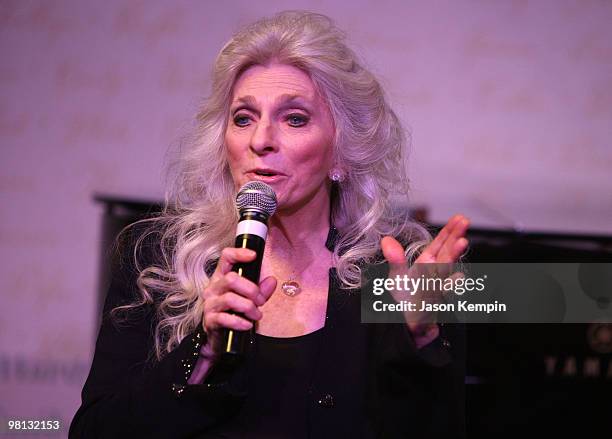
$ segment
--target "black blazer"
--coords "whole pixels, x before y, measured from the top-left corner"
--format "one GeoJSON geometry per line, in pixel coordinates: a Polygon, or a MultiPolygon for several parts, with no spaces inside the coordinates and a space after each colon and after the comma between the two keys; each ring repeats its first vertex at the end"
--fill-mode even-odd
{"type": "MultiPolygon", "coordinates": [[[[446,340],[448,325],[442,328],[442,336],[418,351],[406,326],[402,324],[360,324],[360,291],[341,290],[335,271],[332,267],[325,326],[322,330],[320,354],[315,367],[308,418],[311,438],[378,437],[384,438],[415,437],[465,437],[464,412],[464,358],[460,349],[446,340]]],[[[200,328],[181,342],[179,346],[159,362],[152,358],[155,311],[153,306],[142,307],[131,313],[129,325],[119,325],[109,318],[109,311],[118,305],[128,303],[138,297],[135,268],[128,262],[115,270],[106,300],[92,366],[82,393],[82,403],[70,426],[69,438],[213,438],[211,431],[222,422],[230,422],[247,395],[245,391],[249,360],[232,368],[214,368],[202,385],[186,385],[205,335],[200,328]]]]}

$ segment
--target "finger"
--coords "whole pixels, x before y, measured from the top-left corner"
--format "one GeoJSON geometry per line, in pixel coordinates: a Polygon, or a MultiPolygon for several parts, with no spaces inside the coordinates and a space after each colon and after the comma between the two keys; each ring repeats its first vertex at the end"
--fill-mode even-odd
{"type": "Polygon", "coordinates": [[[456,261],[464,254],[468,247],[469,243],[468,239],[467,239],[463,237],[459,239],[458,239],[455,245],[453,250],[452,257],[453,262],[456,261]]]}
{"type": "Polygon", "coordinates": [[[219,274],[223,275],[231,272],[232,268],[236,263],[241,262],[249,262],[255,259],[256,255],[255,251],[249,249],[243,248],[233,248],[227,247],[222,250],[220,258],[215,271],[215,274],[219,274]]]}
{"type": "Polygon", "coordinates": [[[449,249],[443,248],[440,252],[436,260],[436,267],[439,275],[444,278],[449,277],[450,272],[455,269],[455,264],[468,247],[468,240],[464,237],[460,238],[452,244],[448,244],[449,249]]]}
{"type": "Polygon", "coordinates": [[[461,237],[465,236],[470,224],[470,220],[466,217],[465,216],[461,216],[461,218],[456,224],[454,228],[451,233],[451,237],[454,239],[458,239],[461,237]]]}
{"type": "Polygon", "coordinates": [[[208,313],[230,312],[242,314],[250,320],[257,320],[261,319],[262,315],[261,311],[258,308],[251,300],[232,292],[228,292],[219,296],[211,303],[208,309],[208,313]]]}
{"type": "Polygon", "coordinates": [[[392,277],[403,272],[408,270],[407,265],[407,260],[402,246],[395,238],[388,236],[386,236],[381,239],[381,247],[384,257],[387,261],[390,268],[389,277],[392,277]]]}
{"type": "Polygon", "coordinates": [[[218,274],[216,278],[210,283],[204,291],[204,296],[205,300],[210,300],[211,297],[215,296],[219,296],[229,291],[233,291],[251,299],[255,299],[259,293],[257,286],[249,280],[232,271],[230,271],[224,275],[218,274]]]}
{"type": "Polygon", "coordinates": [[[447,243],[451,242],[450,243],[454,245],[456,241],[465,236],[470,223],[468,218],[462,217],[455,225],[455,226],[450,232],[449,238],[447,239],[447,243]]]}
{"type": "Polygon", "coordinates": [[[227,273],[217,282],[215,286],[221,292],[218,294],[223,294],[229,291],[233,292],[250,299],[250,300],[255,301],[260,292],[259,287],[254,283],[248,279],[239,275],[235,272],[232,271],[227,273]]]}
{"type": "Polygon", "coordinates": [[[454,228],[456,224],[462,217],[461,215],[454,215],[440,231],[430,244],[424,250],[421,255],[426,259],[435,259],[438,253],[450,235],[450,231],[454,228]]]}
{"type": "Polygon", "coordinates": [[[253,325],[250,321],[238,315],[221,312],[222,313],[213,313],[209,315],[205,323],[206,327],[206,332],[210,334],[210,331],[217,331],[222,328],[226,328],[241,331],[243,331],[251,329],[253,325]]]}
{"type": "Polygon", "coordinates": [[[255,301],[258,306],[263,306],[271,296],[275,290],[277,285],[277,279],[273,276],[268,276],[260,282],[259,288],[260,292],[255,301]]]}
{"type": "Polygon", "coordinates": [[[395,265],[402,264],[406,264],[406,259],[402,245],[394,238],[389,236],[386,236],[381,239],[381,247],[383,255],[388,262],[395,265]]]}
{"type": "Polygon", "coordinates": [[[449,237],[440,251],[438,255],[438,262],[455,262],[467,247],[468,242],[466,238],[464,237],[469,226],[469,221],[467,218],[463,218],[455,227],[451,232],[449,237]]]}
{"type": "Polygon", "coordinates": [[[456,241],[465,235],[470,221],[462,215],[459,214],[452,217],[432,242],[423,252],[423,260],[418,262],[427,262],[433,260],[436,262],[455,262],[452,255],[456,241]]]}

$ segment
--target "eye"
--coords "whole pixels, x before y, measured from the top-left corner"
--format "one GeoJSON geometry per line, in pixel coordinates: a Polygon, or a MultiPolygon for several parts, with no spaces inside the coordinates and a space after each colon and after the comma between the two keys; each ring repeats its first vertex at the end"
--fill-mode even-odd
{"type": "Polygon", "coordinates": [[[307,124],[309,120],[310,119],[306,116],[302,114],[297,113],[293,113],[293,114],[288,115],[286,119],[290,126],[295,127],[301,127],[307,124]]]}
{"type": "Polygon", "coordinates": [[[233,121],[236,126],[240,127],[244,127],[250,124],[250,117],[246,115],[241,115],[239,114],[234,117],[233,121]]]}

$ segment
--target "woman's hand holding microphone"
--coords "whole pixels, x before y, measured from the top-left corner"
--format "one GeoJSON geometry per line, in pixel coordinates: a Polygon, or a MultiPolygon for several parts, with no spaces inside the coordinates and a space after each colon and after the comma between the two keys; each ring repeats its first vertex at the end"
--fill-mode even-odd
{"type": "Polygon", "coordinates": [[[249,249],[228,247],[222,250],[220,259],[207,287],[203,291],[204,304],[203,319],[203,328],[207,335],[207,343],[202,346],[199,359],[189,380],[188,384],[197,384],[201,383],[217,357],[222,352],[224,340],[223,340],[225,329],[244,331],[251,329],[254,322],[262,319],[262,313],[259,308],[266,303],[276,288],[277,281],[272,275],[260,281],[258,285],[232,271],[232,267],[238,263],[252,262],[256,256],[255,252],[249,249]]]}

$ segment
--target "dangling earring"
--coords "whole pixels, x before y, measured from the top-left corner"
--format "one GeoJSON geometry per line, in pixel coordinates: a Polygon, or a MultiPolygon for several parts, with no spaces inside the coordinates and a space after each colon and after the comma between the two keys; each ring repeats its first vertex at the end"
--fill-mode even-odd
{"type": "Polygon", "coordinates": [[[331,180],[335,182],[340,182],[344,181],[345,177],[345,173],[341,170],[335,167],[330,170],[328,175],[331,180]]]}

